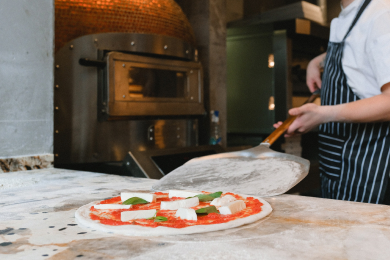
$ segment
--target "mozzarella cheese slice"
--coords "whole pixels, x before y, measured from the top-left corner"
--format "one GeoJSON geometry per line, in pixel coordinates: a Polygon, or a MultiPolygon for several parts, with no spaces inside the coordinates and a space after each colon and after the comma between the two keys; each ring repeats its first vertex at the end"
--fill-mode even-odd
{"type": "Polygon", "coordinates": [[[154,210],[147,210],[129,211],[121,212],[121,221],[124,222],[135,219],[145,219],[154,217],[156,214],[157,210],[153,209],[154,210]]]}
{"type": "Polygon", "coordinates": [[[234,196],[230,195],[227,195],[219,198],[215,198],[210,204],[211,205],[213,205],[217,207],[220,207],[227,204],[227,203],[236,201],[237,200],[234,196]]]}
{"type": "Polygon", "coordinates": [[[163,210],[177,210],[180,208],[189,208],[200,205],[199,204],[199,198],[195,197],[194,198],[184,199],[186,200],[168,201],[162,201],[161,204],[160,209],[163,210]]]}
{"type": "Polygon", "coordinates": [[[138,197],[143,199],[149,202],[156,202],[156,198],[157,198],[155,194],[145,193],[136,193],[126,192],[122,192],[121,194],[121,198],[122,202],[123,202],[130,198],[134,197],[138,197]]]}
{"type": "Polygon", "coordinates": [[[127,205],[111,204],[100,204],[98,205],[94,205],[94,208],[97,209],[129,209],[133,206],[131,205],[127,205]]]}
{"type": "Polygon", "coordinates": [[[182,197],[184,198],[193,197],[197,195],[202,194],[202,192],[193,191],[183,190],[169,190],[169,198],[176,197],[182,197]]]}
{"type": "Polygon", "coordinates": [[[197,215],[194,209],[188,208],[179,208],[176,212],[175,216],[180,218],[183,219],[188,220],[197,221],[197,215]]]}
{"type": "Polygon", "coordinates": [[[218,209],[220,213],[221,214],[225,214],[223,215],[230,214],[234,214],[246,208],[246,205],[243,200],[235,200],[237,201],[227,203],[226,205],[222,206],[218,209]]]}

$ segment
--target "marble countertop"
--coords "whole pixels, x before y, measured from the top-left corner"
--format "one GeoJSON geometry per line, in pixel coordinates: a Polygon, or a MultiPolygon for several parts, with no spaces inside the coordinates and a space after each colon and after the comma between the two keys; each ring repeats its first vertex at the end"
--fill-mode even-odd
{"type": "Polygon", "coordinates": [[[74,215],[77,208],[89,202],[119,195],[122,189],[137,190],[150,190],[154,180],[58,169],[46,169],[0,174],[0,259],[390,259],[390,210],[389,206],[349,202],[290,195],[265,198],[272,206],[274,210],[268,217],[255,223],[228,230],[189,235],[150,237],[133,237],[108,234],[84,228],[77,225],[74,215]]]}

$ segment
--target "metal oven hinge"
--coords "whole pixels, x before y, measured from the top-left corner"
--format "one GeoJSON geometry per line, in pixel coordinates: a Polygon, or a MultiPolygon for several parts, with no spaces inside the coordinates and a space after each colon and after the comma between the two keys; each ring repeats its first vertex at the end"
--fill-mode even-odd
{"type": "Polygon", "coordinates": [[[95,67],[104,68],[106,65],[107,64],[106,61],[94,60],[87,58],[80,58],[79,60],[79,64],[83,66],[91,67],[95,67]]]}

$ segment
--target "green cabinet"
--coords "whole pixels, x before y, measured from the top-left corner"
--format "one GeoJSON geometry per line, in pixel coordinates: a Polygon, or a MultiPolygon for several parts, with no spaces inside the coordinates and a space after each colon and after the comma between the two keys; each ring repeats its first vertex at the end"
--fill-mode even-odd
{"type": "Polygon", "coordinates": [[[287,81],[288,47],[288,39],[285,30],[275,31],[271,24],[228,28],[227,33],[227,128],[228,134],[256,135],[266,135],[270,133],[275,129],[272,126],[276,121],[285,119],[287,114],[287,108],[291,103],[291,89],[287,81]],[[274,65],[270,63],[274,60],[274,65]]]}

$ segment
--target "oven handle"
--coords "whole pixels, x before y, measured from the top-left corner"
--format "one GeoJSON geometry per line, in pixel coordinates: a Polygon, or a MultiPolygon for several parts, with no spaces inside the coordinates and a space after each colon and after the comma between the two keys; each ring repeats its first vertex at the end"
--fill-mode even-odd
{"type": "Polygon", "coordinates": [[[91,67],[95,67],[104,68],[106,66],[106,62],[104,61],[97,60],[93,60],[88,58],[80,58],[79,60],[79,64],[83,66],[91,67]]]}

